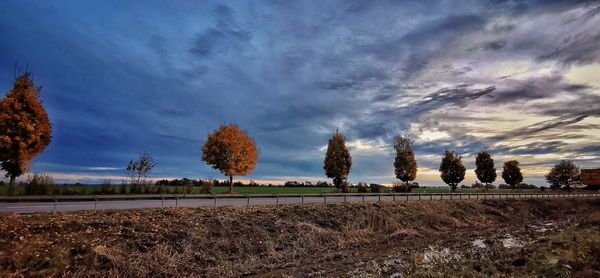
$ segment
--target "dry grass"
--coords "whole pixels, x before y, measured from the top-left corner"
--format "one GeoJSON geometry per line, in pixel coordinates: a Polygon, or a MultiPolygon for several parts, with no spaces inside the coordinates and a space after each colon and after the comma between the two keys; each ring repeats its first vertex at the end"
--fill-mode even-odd
{"type": "Polygon", "coordinates": [[[326,265],[343,262],[355,256],[393,246],[407,248],[454,236],[457,231],[467,231],[546,218],[559,218],[568,215],[586,214],[600,207],[599,200],[564,200],[505,201],[501,200],[474,201],[388,202],[365,204],[335,204],[327,205],[233,208],[164,209],[123,210],[70,213],[23,215],[1,215],[0,220],[0,276],[36,276],[147,277],[200,276],[223,277],[258,274],[282,268],[286,274],[302,270],[308,265],[326,265]]]}

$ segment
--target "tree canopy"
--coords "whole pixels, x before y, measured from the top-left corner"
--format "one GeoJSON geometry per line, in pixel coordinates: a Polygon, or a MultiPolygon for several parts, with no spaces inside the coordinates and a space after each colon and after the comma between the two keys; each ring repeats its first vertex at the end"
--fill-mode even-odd
{"type": "Polygon", "coordinates": [[[35,86],[31,78],[29,72],[15,78],[12,89],[4,96],[0,102],[0,166],[6,172],[6,176],[10,178],[10,183],[14,184],[15,178],[27,172],[32,159],[49,145],[51,141],[51,124],[39,98],[40,87],[35,86]]]}
{"type": "Polygon", "coordinates": [[[502,177],[506,183],[510,185],[513,190],[515,189],[515,186],[523,181],[523,176],[520,169],[519,164],[519,162],[515,160],[511,160],[513,161],[508,161],[504,163],[503,168],[502,177]]]}
{"type": "Polygon", "coordinates": [[[453,151],[449,151],[446,149],[439,169],[441,176],[442,180],[451,187],[452,191],[456,190],[457,184],[464,180],[466,169],[462,162],[462,157],[453,151]]]}
{"type": "Polygon", "coordinates": [[[410,138],[398,135],[393,137],[394,143],[394,147],[396,154],[394,162],[395,174],[397,178],[404,182],[408,185],[408,182],[415,180],[417,172],[417,165],[412,148],[413,141],[410,138]]]}
{"type": "Polygon", "coordinates": [[[548,174],[544,175],[546,179],[553,189],[564,188],[570,190],[573,186],[581,185],[581,176],[579,167],[575,165],[572,161],[568,160],[562,160],[551,168],[548,174]]]}
{"type": "Polygon", "coordinates": [[[233,192],[233,176],[241,176],[248,175],[255,167],[258,156],[258,151],[254,140],[244,131],[234,124],[222,124],[219,128],[209,135],[202,147],[202,160],[215,169],[219,170],[222,174],[230,178],[230,191],[233,192]]]}
{"type": "Polygon", "coordinates": [[[491,156],[488,152],[479,152],[476,157],[476,163],[475,161],[476,167],[475,172],[478,180],[485,184],[485,190],[489,189],[488,188],[488,184],[494,182],[497,177],[496,170],[494,166],[494,161],[491,156]]]}
{"type": "Polygon", "coordinates": [[[352,166],[352,159],[348,150],[345,144],[345,139],[343,135],[336,131],[329,140],[327,148],[326,155],[324,162],[324,168],[326,176],[333,179],[333,182],[338,189],[342,189],[343,191],[347,191],[346,181],[352,166]]]}

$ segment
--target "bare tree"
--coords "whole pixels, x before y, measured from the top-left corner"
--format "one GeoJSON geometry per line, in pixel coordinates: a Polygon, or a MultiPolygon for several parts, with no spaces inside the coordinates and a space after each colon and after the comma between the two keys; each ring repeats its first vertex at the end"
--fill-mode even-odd
{"type": "Polygon", "coordinates": [[[153,168],[157,165],[156,164],[153,158],[150,153],[146,152],[142,152],[136,161],[130,160],[126,168],[129,178],[131,184],[138,185],[146,184],[153,168]]]}

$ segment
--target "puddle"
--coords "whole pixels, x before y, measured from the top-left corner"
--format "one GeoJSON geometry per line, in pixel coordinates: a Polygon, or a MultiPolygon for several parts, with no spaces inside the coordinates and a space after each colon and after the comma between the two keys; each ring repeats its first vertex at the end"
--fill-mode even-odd
{"type": "Polygon", "coordinates": [[[554,222],[548,222],[538,225],[532,225],[531,227],[535,229],[535,231],[541,233],[549,231],[553,231],[557,229],[557,224],[554,222]]]}
{"type": "Polygon", "coordinates": [[[519,248],[524,246],[523,242],[515,238],[511,235],[510,234],[506,234],[500,241],[502,242],[502,246],[506,248],[519,248]]]}
{"type": "Polygon", "coordinates": [[[486,248],[487,246],[484,241],[483,239],[477,239],[472,242],[472,243],[474,247],[479,248],[486,248]]]}
{"type": "Polygon", "coordinates": [[[429,268],[435,267],[439,265],[445,265],[457,263],[461,261],[461,256],[448,248],[437,249],[431,246],[430,246],[428,250],[423,253],[423,263],[422,267],[429,268]]]}

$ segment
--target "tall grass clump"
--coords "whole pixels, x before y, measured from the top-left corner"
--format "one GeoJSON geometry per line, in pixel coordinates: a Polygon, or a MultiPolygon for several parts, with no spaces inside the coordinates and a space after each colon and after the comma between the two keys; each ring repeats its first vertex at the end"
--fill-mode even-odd
{"type": "Polygon", "coordinates": [[[35,173],[28,176],[26,182],[24,186],[26,195],[45,195],[53,192],[54,182],[52,176],[42,173],[35,173]]]}

